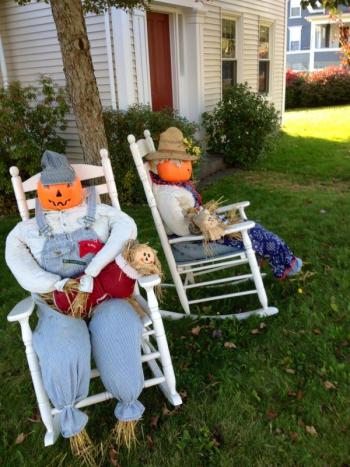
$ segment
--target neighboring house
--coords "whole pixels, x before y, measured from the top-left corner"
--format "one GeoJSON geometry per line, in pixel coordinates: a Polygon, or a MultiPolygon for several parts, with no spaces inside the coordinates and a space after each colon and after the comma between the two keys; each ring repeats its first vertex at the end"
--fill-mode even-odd
{"type": "MultiPolygon", "coordinates": [[[[169,106],[178,110],[180,114],[191,120],[200,121],[202,112],[211,110],[221,98],[223,89],[237,82],[248,82],[253,90],[262,92],[282,114],[284,107],[284,90],[286,11],[286,0],[212,0],[208,1],[182,0],[152,0],[149,11],[137,10],[126,12],[112,7],[104,16],[87,15],[86,20],[96,78],[103,106],[124,109],[135,103],[150,104],[154,110],[169,106]]],[[[0,63],[3,81],[19,80],[24,84],[36,84],[41,74],[50,75],[60,86],[65,84],[61,54],[49,4],[35,2],[25,6],[19,6],[12,0],[2,0],[0,19],[0,35],[2,39],[4,60],[0,63]]],[[[73,159],[81,159],[81,150],[74,118],[70,113],[65,137],[68,141],[67,154],[73,159]]]]}
{"type": "MultiPolygon", "coordinates": [[[[335,19],[330,18],[329,14],[318,1],[318,6],[314,8],[310,6],[302,10],[300,4],[300,0],[288,0],[288,22],[287,45],[287,67],[296,71],[311,71],[324,68],[333,65],[339,65],[341,62],[341,54],[339,40],[340,29],[335,19]]],[[[350,7],[341,7],[343,24],[342,33],[346,37],[350,37],[350,7]]]]}

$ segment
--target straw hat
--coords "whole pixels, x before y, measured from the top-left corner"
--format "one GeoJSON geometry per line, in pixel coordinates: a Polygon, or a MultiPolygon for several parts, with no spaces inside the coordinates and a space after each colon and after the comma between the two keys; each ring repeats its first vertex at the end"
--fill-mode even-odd
{"type": "Polygon", "coordinates": [[[184,137],[182,132],[178,128],[174,127],[170,127],[160,135],[158,150],[147,155],[146,158],[148,160],[162,160],[166,159],[185,160],[194,161],[199,159],[199,156],[193,155],[186,152],[186,147],[184,143],[184,137]]]}

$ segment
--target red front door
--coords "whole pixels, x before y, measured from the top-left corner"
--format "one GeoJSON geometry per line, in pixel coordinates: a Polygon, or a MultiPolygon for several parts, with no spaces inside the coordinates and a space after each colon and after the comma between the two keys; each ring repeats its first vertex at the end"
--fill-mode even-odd
{"type": "Polygon", "coordinates": [[[173,108],[172,84],[171,63],[170,47],[169,24],[169,15],[161,13],[147,12],[147,19],[148,41],[149,53],[150,73],[151,85],[152,107],[154,111],[162,109],[166,107],[173,108]]]}

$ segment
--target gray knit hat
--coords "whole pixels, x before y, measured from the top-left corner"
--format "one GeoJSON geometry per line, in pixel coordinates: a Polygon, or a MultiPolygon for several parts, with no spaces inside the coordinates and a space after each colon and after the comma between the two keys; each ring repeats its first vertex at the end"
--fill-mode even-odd
{"type": "Polygon", "coordinates": [[[73,169],[69,163],[65,155],[61,154],[48,150],[46,150],[42,157],[41,164],[42,168],[41,177],[41,181],[43,185],[50,185],[66,183],[71,183],[76,179],[76,175],[73,169]]]}

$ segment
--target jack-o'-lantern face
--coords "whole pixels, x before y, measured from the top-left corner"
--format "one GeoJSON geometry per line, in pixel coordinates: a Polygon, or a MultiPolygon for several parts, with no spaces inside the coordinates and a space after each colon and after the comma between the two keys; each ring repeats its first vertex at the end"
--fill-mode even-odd
{"type": "Polygon", "coordinates": [[[69,209],[78,205],[83,201],[83,189],[79,179],[77,177],[72,183],[68,183],[48,185],[43,185],[41,181],[38,182],[37,192],[40,203],[43,209],[48,210],[64,210],[69,209]]]}
{"type": "Polygon", "coordinates": [[[158,162],[157,167],[158,174],[160,178],[166,181],[171,182],[184,182],[190,180],[192,173],[192,162],[188,160],[182,160],[184,161],[179,160],[175,161],[169,160],[163,160],[158,162]]]}

